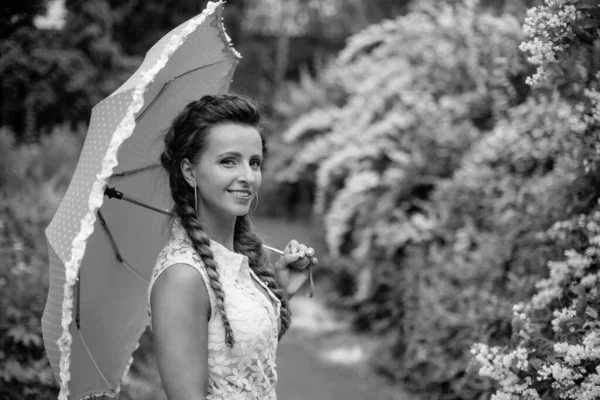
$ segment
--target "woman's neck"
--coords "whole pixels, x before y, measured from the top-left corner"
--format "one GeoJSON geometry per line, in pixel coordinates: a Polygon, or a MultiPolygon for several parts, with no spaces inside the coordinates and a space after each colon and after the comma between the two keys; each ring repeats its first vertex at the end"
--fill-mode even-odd
{"type": "Polygon", "coordinates": [[[222,245],[231,251],[233,251],[234,233],[236,218],[218,218],[215,214],[203,215],[199,212],[198,217],[203,228],[211,240],[215,241],[222,245]]]}

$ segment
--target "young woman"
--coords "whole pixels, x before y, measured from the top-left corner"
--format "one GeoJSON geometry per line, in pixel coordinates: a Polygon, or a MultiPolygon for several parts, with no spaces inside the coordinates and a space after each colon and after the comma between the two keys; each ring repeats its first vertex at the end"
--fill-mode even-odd
{"type": "Polygon", "coordinates": [[[266,155],[266,142],[259,130],[260,116],[256,106],[249,100],[233,95],[207,96],[189,104],[175,119],[166,137],[161,163],[168,173],[172,196],[175,202],[171,238],[159,255],[149,287],[149,308],[159,371],[168,400],[276,399],[275,389],[277,378],[275,359],[277,344],[290,325],[288,300],[306,281],[308,264],[318,262],[312,249],[292,239],[285,248],[283,254],[271,269],[264,254],[261,241],[254,232],[248,215],[261,183],[261,165],[266,155]]]}

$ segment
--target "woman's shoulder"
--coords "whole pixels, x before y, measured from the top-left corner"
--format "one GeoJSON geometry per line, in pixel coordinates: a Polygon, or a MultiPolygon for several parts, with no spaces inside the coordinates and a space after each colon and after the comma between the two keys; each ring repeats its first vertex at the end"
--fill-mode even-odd
{"type": "Polygon", "coordinates": [[[169,286],[173,286],[184,289],[187,288],[197,288],[198,284],[204,286],[202,275],[197,272],[196,267],[187,263],[175,263],[171,265],[160,274],[161,277],[160,282],[164,285],[169,286]]]}
{"type": "MultiPolygon", "coordinates": [[[[192,268],[184,268],[189,275],[188,269],[189,270],[197,275],[199,271],[202,278],[206,279],[206,275],[205,266],[201,258],[196,252],[191,244],[185,240],[174,239],[173,236],[166,244],[159,253],[151,276],[150,287],[158,277],[168,271],[172,270],[175,265],[185,265],[192,268]],[[193,271],[194,268],[197,272],[193,271]]],[[[182,268],[178,267],[174,270],[182,270],[182,268]]]]}
{"type": "Polygon", "coordinates": [[[206,309],[205,315],[210,319],[210,296],[206,287],[203,276],[196,271],[188,264],[178,263],[172,265],[160,274],[160,278],[156,278],[149,296],[149,302],[153,310],[158,306],[167,312],[159,315],[168,315],[170,310],[171,312],[176,309],[180,311],[187,310],[188,313],[194,314],[200,309],[206,309]]]}

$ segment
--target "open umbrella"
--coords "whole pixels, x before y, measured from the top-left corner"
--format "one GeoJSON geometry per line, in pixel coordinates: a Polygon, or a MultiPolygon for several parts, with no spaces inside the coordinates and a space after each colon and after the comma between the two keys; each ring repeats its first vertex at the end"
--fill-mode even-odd
{"type": "Polygon", "coordinates": [[[117,90],[93,108],[90,124],[80,158],[70,185],[55,215],[46,230],[49,255],[50,283],[48,297],[42,320],[42,328],[45,348],[56,378],[60,383],[60,400],[105,396],[114,397],[119,393],[121,379],[127,372],[140,336],[149,322],[146,310],[146,290],[155,261],[169,234],[164,213],[172,207],[167,177],[157,162],[163,137],[176,114],[188,103],[204,95],[227,92],[240,55],[231,46],[222,24],[223,1],[208,4],[202,13],[171,31],[150,49],[138,70],[117,90]],[[134,199],[142,199],[147,208],[123,201],[105,200],[105,194],[120,197],[119,191],[134,199]]]}

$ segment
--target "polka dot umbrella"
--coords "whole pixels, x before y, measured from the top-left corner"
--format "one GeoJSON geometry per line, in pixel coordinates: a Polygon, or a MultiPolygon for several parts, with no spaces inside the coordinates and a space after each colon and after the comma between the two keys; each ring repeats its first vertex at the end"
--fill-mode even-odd
{"type": "Polygon", "coordinates": [[[172,207],[167,177],[158,163],[162,139],[174,117],[186,104],[207,94],[227,92],[240,55],[232,47],[222,25],[223,1],[209,3],[204,11],[171,31],[150,49],[138,70],[117,90],[94,107],[82,152],[70,185],[55,215],[46,230],[49,253],[50,286],[42,321],[44,344],[56,378],[60,383],[60,400],[106,396],[117,397],[122,378],[127,372],[140,336],[148,324],[146,293],[151,272],[159,252],[168,238],[166,210],[172,207]],[[114,200],[122,195],[130,202],[114,200]]]}

